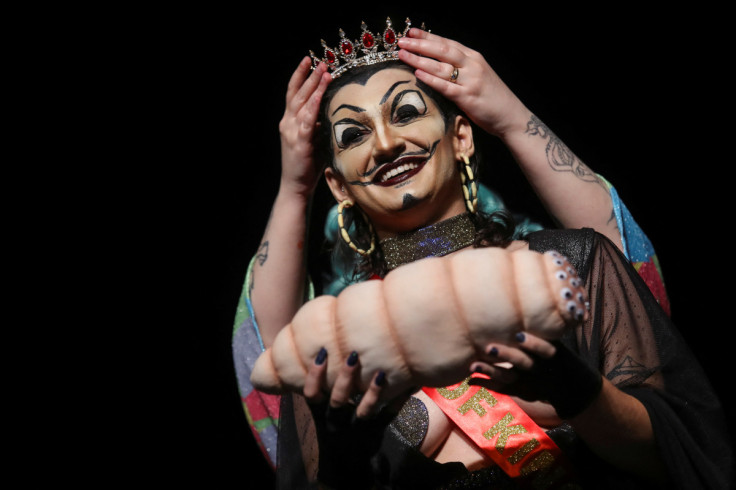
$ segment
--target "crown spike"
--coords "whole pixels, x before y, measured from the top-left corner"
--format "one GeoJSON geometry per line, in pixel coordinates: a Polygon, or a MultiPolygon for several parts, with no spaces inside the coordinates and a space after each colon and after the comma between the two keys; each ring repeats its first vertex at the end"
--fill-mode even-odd
{"type": "Polygon", "coordinates": [[[405,28],[403,32],[402,37],[406,36],[411,27],[411,22],[409,18],[407,17],[405,20],[405,28]]]}
{"type": "Polygon", "coordinates": [[[350,62],[356,58],[354,43],[347,38],[343,29],[339,29],[340,40],[339,47],[339,51],[341,56],[346,62],[350,62]]]}
{"type": "Polygon", "coordinates": [[[362,21],[361,24],[361,32],[360,42],[361,50],[366,54],[373,53],[377,50],[378,46],[376,42],[373,34],[368,28],[366,23],[362,21]]]}

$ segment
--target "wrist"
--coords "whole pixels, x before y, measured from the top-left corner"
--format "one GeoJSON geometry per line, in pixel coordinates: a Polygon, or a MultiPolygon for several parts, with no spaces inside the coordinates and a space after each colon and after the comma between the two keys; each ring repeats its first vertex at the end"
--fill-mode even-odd
{"type": "Polygon", "coordinates": [[[520,141],[526,140],[526,135],[528,128],[528,124],[534,114],[521,103],[519,109],[510,112],[512,115],[504,119],[503,125],[500,126],[497,132],[497,136],[508,146],[512,147],[520,141]]]}
{"type": "Polygon", "coordinates": [[[562,420],[568,420],[575,417],[590,407],[599,396],[603,386],[603,379],[601,374],[588,366],[574,353],[564,346],[561,341],[553,342],[556,348],[556,353],[553,358],[545,362],[549,374],[556,377],[563,377],[550,392],[548,400],[562,420]]]}
{"type": "Polygon", "coordinates": [[[311,202],[314,192],[314,187],[304,185],[287,181],[282,179],[276,196],[276,203],[299,209],[307,209],[311,202]]]}

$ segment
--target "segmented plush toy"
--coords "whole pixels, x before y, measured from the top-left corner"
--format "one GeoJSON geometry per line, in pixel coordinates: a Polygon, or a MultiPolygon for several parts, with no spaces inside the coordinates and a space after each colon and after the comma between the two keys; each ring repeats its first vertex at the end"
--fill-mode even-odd
{"type": "Polygon", "coordinates": [[[582,321],[586,313],[585,296],[580,279],[567,260],[555,252],[540,253],[527,250],[508,251],[500,248],[468,249],[443,258],[428,258],[396,268],[382,280],[372,280],[349,286],[337,296],[320,296],[305,304],[277,336],[272,346],[257,359],[251,378],[253,385],[264,392],[302,391],[307,370],[323,346],[328,352],[327,385],[332,386],[341,365],[352,351],[359,353],[361,389],[366,389],[375,372],[384,370],[387,382],[382,394],[388,398],[413,386],[446,386],[464,379],[468,374],[470,364],[480,356],[487,344],[494,342],[512,342],[517,332],[526,331],[547,339],[558,339],[568,327],[582,321]]]}

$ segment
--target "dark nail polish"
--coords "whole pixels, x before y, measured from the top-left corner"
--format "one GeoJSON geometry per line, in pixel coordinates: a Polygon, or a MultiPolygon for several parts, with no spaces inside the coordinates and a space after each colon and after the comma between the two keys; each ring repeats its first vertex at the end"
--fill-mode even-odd
{"type": "Polygon", "coordinates": [[[383,386],[385,383],[385,372],[381,371],[379,371],[375,379],[375,384],[378,386],[383,386]]]}
{"type": "Polygon", "coordinates": [[[524,342],[526,337],[524,333],[522,332],[520,332],[516,334],[516,340],[519,342],[524,342]]]}
{"type": "Polygon", "coordinates": [[[491,347],[488,352],[488,355],[493,356],[497,356],[498,354],[498,349],[495,347],[491,347]]]}
{"type": "Polygon", "coordinates": [[[316,357],[315,362],[316,365],[319,365],[323,364],[326,359],[327,353],[326,349],[325,348],[321,348],[316,357]]]}
{"type": "Polygon", "coordinates": [[[358,359],[358,353],[354,351],[350,354],[350,355],[347,360],[347,365],[352,367],[353,366],[357,363],[358,359]]]}

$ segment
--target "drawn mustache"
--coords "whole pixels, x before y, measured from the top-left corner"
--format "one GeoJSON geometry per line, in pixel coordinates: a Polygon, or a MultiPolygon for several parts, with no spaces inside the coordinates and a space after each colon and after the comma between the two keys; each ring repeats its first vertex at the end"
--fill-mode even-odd
{"type": "MultiPolygon", "coordinates": [[[[427,160],[431,159],[435,152],[439,142],[439,140],[434,142],[429,150],[424,149],[410,152],[403,153],[403,154],[389,162],[386,162],[379,164],[362,174],[358,173],[359,177],[369,177],[384,166],[402,158],[427,155],[427,160]]],[[[373,181],[356,180],[354,181],[349,181],[348,184],[353,185],[364,186],[373,185],[373,181]]]]}

